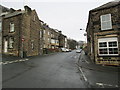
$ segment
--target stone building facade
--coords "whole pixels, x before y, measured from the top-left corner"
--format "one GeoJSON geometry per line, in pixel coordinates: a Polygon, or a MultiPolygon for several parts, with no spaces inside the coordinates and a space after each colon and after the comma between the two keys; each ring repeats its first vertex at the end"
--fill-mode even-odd
{"type": "Polygon", "coordinates": [[[9,9],[5,7],[0,5],[0,54],[2,51],[2,14],[7,14],[9,11],[9,9]]]}
{"type": "Polygon", "coordinates": [[[9,12],[8,14],[2,16],[2,24],[3,22],[2,27],[3,27],[2,30],[2,45],[3,51],[2,49],[3,54],[9,54],[11,55],[24,57],[25,56],[32,56],[42,54],[41,52],[42,52],[41,40],[43,40],[40,37],[40,32],[41,28],[40,30],[41,25],[40,21],[35,10],[30,10],[32,9],[27,6],[24,6],[25,10],[13,10],[13,12],[9,12]]]}
{"type": "MultiPolygon", "coordinates": [[[[0,24],[0,25],[2,28],[1,32],[2,40],[1,38],[2,46],[2,53],[8,55],[18,56],[22,57],[29,56],[34,56],[38,55],[47,54],[50,52],[59,52],[62,47],[67,48],[68,43],[67,42],[67,36],[63,35],[62,32],[56,29],[51,28],[45,23],[39,19],[37,14],[35,10],[31,10],[31,8],[27,6],[24,6],[24,8],[25,10],[18,9],[20,10],[15,10],[11,8],[8,12],[2,13],[1,14],[1,19],[2,24],[0,24]]],[[[6,9],[3,11],[7,10],[9,9],[6,9]]]]}
{"type": "Polygon", "coordinates": [[[43,51],[45,54],[53,52],[58,52],[59,50],[59,36],[60,34],[58,30],[50,28],[47,24],[42,21],[41,23],[42,23],[43,37],[43,48],[44,50],[43,51]]]}
{"type": "Polygon", "coordinates": [[[61,31],[59,31],[60,35],[59,36],[59,47],[62,48],[68,48],[67,36],[63,35],[61,31]]]}
{"type": "Polygon", "coordinates": [[[90,56],[91,60],[97,64],[112,65],[120,65],[120,12],[120,2],[115,2],[113,1],[94,9],[89,12],[89,18],[86,31],[87,31],[87,45],[88,55],[90,56]]]}

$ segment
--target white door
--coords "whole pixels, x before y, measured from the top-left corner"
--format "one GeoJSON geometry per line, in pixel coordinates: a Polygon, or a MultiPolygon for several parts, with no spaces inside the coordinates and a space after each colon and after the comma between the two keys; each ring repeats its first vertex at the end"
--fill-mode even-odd
{"type": "Polygon", "coordinates": [[[8,48],[8,43],[5,39],[4,44],[4,53],[6,53],[8,48]]]}

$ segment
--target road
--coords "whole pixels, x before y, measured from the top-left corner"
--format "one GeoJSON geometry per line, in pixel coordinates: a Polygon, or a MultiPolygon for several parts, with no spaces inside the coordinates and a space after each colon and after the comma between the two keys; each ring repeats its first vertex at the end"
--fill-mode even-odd
{"type": "Polygon", "coordinates": [[[118,86],[118,72],[116,67],[102,66],[92,64],[87,57],[88,56],[85,56],[83,52],[81,53],[76,53],[76,51],[71,51],[73,52],[66,52],[50,54],[50,55],[39,56],[27,58],[20,60],[16,60],[5,63],[3,63],[3,68],[2,66],[3,72],[3,88],[99,88],[117,88],[118,86]],[[78,57],[81,55],[81,58],[78,57]],[[79,64],[78,62],[79,60],[79,64]]]}
{"type": "Polygon", "coordinates": [[[38,56],[30,58],[29,59],[29,60],[21,62],[11,63],[3,65],[3,88],[86,88],[86,86],[83,80],[80,79],[79,71],[76,65],[76,63],[78,60],[80,53],[75,53],[75,51],[71,52],[67,52],[52,54],[53,55],[38,56]]]}

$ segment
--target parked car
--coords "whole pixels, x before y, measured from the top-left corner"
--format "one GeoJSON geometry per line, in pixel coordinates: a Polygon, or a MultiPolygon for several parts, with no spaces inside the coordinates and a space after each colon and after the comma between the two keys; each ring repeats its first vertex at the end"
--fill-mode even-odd
{"type": "Polygon", "coordinates": [[[73,50],[69,49],[70,52],[73,50]]]}
{"type": "Polygon", "coordinates": [[[70,52],[72,50],[65,48],[61,48],[62,52],[70,52]]]}
{"type": "Polygon", "coordinates": [[[77,48],[76,53],[81,53],[82,51],[82,49],[78,49],[77,48]]]}
{"type": "Polygon", "coordinates": [[[63,52],[66,52],[66,48],[61,48],[62,53],[63,52]]]}
{"type": "Polygon", "coordinates": [[[69,52],[71,50],[67,49],[66,48],[66,52],[69,52]]]}

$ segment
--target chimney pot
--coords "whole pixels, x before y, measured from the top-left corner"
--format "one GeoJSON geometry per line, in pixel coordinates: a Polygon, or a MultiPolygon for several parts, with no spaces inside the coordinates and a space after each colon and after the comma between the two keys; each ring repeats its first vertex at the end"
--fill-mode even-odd
{"type": "Polygon", "coordinates": [[[31,8],[27,6],[24,6],[25,11],[27,12],[31,12],[31,8]]]}

